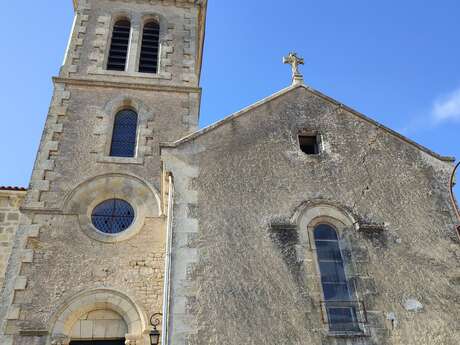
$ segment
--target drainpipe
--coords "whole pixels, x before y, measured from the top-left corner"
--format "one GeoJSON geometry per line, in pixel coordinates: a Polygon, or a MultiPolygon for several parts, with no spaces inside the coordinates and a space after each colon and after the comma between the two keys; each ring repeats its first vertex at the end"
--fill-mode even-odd
{"type": "MultiPolygon", "coordinates": [[[[460,223],[460,211],[459,211],[457,202],[453,191],[455,179],[456,171],[459,169],[460,165],[460,161],[455,167],[452,173],[450,180],[450,194],[452,202],[453,203],[456,214],[459,221],[460,223]]],[[[456,231],[459,238],[460,240],[460,225],[457,225],[456,227],[456,231]]]]}
{"type": "Polygon", "coordinates": [[[166,237],[165,260],[163,298],[163,310],[162,335],[161,344],[168,345],[169,339],[169,325],[170,317],[169,319],[170,305],[170,288],[171,266],[171,258],[172,236],[173,213],[174,203],[174,184],[173,177],[172,173],[168,173],[169,185],[167,220],[166,237]]]}

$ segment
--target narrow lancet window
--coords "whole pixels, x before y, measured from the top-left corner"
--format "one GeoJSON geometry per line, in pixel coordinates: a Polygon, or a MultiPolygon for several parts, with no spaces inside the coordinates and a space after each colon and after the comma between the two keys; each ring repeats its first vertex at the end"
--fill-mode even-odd
{"type": "Polygon", "coordinates": [[[357,312],[356,303],[353,299],[348,280],[346,276],[343,257],[342,255],[336,230],[330,226],[325,224],[321,224],[316,227],[314,231],[314,238],[316,247],[319,266],[324,297],[324,306],[326,313],[328,323],[331,331],[360,331],[357,312]]]}
{"type": "Polygon", "coordinates": [[[130,37],[131,25],[129,20],[123,19],[124,20],[119,20],[114,24],[111,43],[108,59],[107,66],[107,70],[125,71],[127,59],[129,44],[130,37]]]}
{"type": "Polygon", "coordinates": [[[111,145],[110,156],[117,157],[134,157],[136,148],[137,127],[138,117],[137,113],[131,110],[123,110],[118,113],[115,117],[112,139],[111,145]]]}
{"type": "Polygon", "coordinates": [[[159,42],[160,26],[156,21],[150,21],[145,24],[143,31],[141,51],[140,56],[139,68],[139,72],[156,74],[158,71],[159,42]]]}

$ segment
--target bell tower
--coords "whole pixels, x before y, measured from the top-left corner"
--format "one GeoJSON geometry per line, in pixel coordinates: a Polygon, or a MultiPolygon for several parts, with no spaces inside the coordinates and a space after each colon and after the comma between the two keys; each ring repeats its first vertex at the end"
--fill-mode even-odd
{"type": "MultiPolygon", "coordinates": [[[[182,94],[189,93],[188,105],[183,100],[176,116],[181,116],[179,124],[169,120],[171,126],[181,128],[185,132],[194,131],[197,126],[200,95],[199,84],[203,49],[206,8],[206,1],[200,0],[148,1],[74,0],[75,12],[74,25],[62,68],[56,82],[71,82],[82,84],[103,85],[106,89],[116,84],[116,88],[134,89],[151,92],[152,96],[159,92],[178,92],[182,94]]],[[[163,117],[171,117],[166,112],[163,117]]],[[[166,104],[164,98],[161,103],[166,104]]]]}
{"type": "Polygon", "coordinates": [[[162,174],[159,152],[160,143],[174,141],[196,130],[198,126],[201,90],[199,86],[204,38],[207,2],[198,0],[74,0],[75,18],[64,61],[57,77],[53,78],[54,92],[27,194],[22,209],[22,217],[14,244],[15,251],[10,260],[0,308],[0,319],[5,321],[0,332],[0,343],[7,345],[72,345],[79,344],[96,345],[109,339],[116,344],[149,345],[150,316],[162,312],[165,245],[165,229],[168,221],[166,199],[162,192],[166,180],[162,174]]]}

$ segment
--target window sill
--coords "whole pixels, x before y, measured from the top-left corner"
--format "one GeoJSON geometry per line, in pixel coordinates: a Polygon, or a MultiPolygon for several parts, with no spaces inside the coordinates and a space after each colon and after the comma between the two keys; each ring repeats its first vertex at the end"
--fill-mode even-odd
{"type": "Polygon", "coordinates": [[[300,151],[300,155],[302,155],[304,157],[320,158],[322,155],[321,153],[309,154],[306,153],[302,151],[300,151]]]}
{"type": "Polygon", "coordinates": [[[130,71],[120,71],[101,69],[99,68],[89,72],[89,74],[96,75],[102,75],[110,77],[132,77],[148,79],[153,80],[163,79],[164,80],[168,80],[172,79],[172,74],[167,72],[153,73],[134,72],[130,71]]]}
{"type": "Polygon", "coordinates": [[[104,157],[99,157],[97,161],[99,163],[120,164],[127,164],[141,165],[145,164],[143,158],[137,157],[118,157],[102,156],[104,157]]]}
{"type": "Polygon", "coordinates": [[[315,162],[324,160],[326,155],[324,151],[320,151],[319,153],[315,154],[307,154],[300,150],[300,148],[297,148],[297,149],[293,151],[287,152],[287,154],[292,160],[306,162],[315,162]]]}
{"type": "Polygon", "coordinates": [[[365,337],[369,337],[370,335],[365,331],[326,331],[326,335],[329,337],[342,338],[346,338],[365,337]]]}

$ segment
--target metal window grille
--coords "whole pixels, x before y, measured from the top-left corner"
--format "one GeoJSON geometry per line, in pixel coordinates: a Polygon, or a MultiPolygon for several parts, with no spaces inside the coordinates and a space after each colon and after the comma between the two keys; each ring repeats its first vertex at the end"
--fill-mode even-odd
{"type": "Polygon", "coordinates": [[[131,110],[123,110],[116,115],[114,124],[110,154],[110,156],[117,157],[135,157],[137,129],[137,124],[138,118],[137,113],[131,110]]]}
{"type": "Polygon", "coordinates": [[[126,66],[129,43],[131,25],[128,20],[119,20],[114,24],[113,30],[112,37],[107,66],[107,70],[125,71],[126,66]]]}
{"type": "Polygon", "coordinates": [[[329,325],[330,330],[336,332],[362,332],[360,325],[368,323],[367,314],[364,302],[360,301],[352,301],[348,300],[346,301],[321,301],[321,310],[323,323],[329,325]]]}
{"type": "Polygon", "coordinates": [[[117,199],[112,199],[103,202],[94,209],[92,215],[92,222],[95,227],[102,232],[110,234],[117,234],[127,229],[132,223],[134,219],[134,210],[130,204],[123,200],[117,199]]]}
{"type": "Polygon", "coordinates": [[[160,28],[159,24],[154,21],[145,24],[143,31],[141,52],[140,55],[139,72],[148,73],[157,73],[158,69],[159,40],[160,28]]]}

